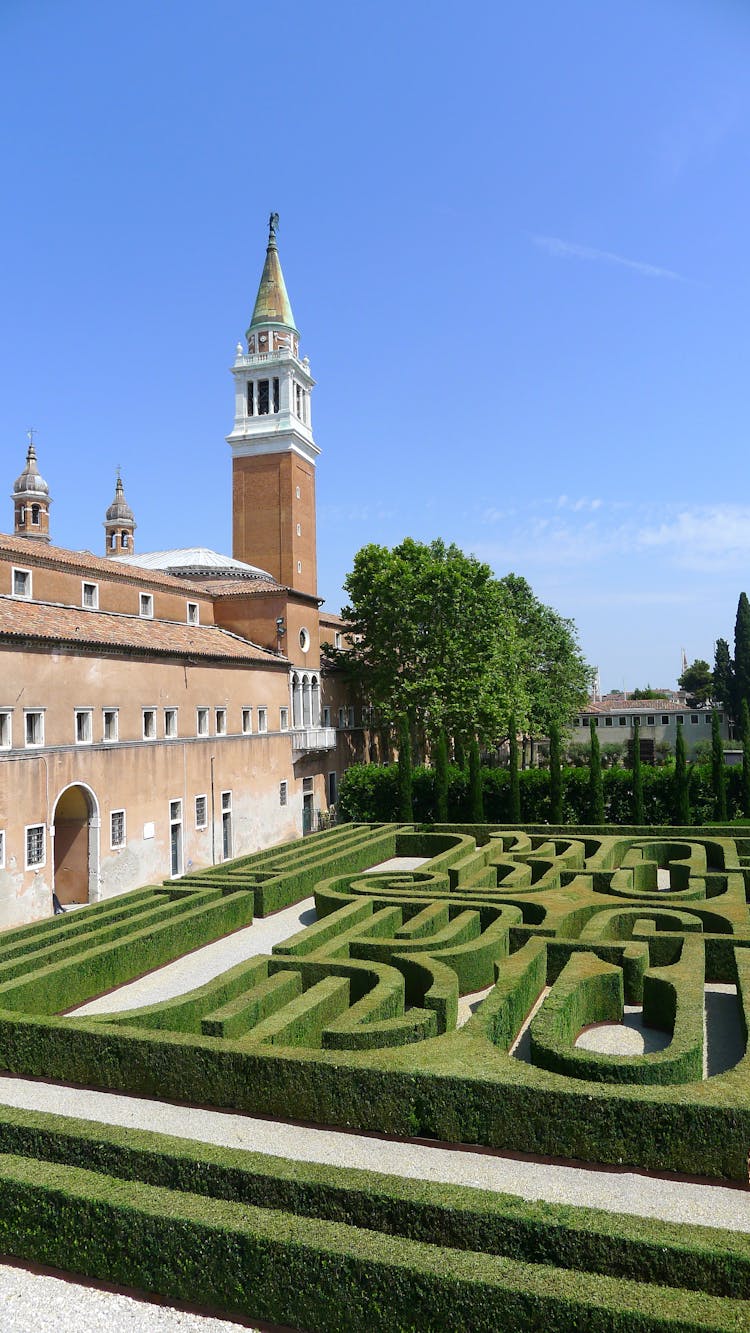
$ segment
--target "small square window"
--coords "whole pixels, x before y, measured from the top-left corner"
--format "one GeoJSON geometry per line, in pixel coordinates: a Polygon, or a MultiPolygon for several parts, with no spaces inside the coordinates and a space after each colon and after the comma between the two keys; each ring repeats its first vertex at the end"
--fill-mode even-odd
{"type": "Polygon", "coordinates": [[[5,865],[5,832],[0,830],[0,869],[4,869],[5,865]]]}
{"type": "Polygon", "coordinates": [[[655,726],[655,718],[652,714],[651,716],[647,716],[646,721],[647,726],[655,726]]]}
{"type": "Polygon", "coordinates": [[[610,716],[606,716],[605,719],[605,726],[610,728],[613,724],[613,720],[610,716]]]}
{"type": "Polygon", "coordinates": [[[75,711],[75,740],[77,744],[91,744],[93,731],[92,722],[92,710],[88,709],[79,709],[75,711]]]}
{"type": "Polygon", "coordinates": [[[30,570],[14,568],[12,572],[12,580],[13,596],[19,598],[30,599],[32,595],[32,575],[30,570]]]}
{"type": "Polygon", "coordinates": [[[619,716],[619,725],[624,728],[627,724],[627,718],[623,716],[619,716]]]}
{"type": "Polygon", "coordinates": [[[8,710],[0,711],[0,749],[9,749],[12,745],[12,713],[8,710]]]}
{"type": "Polygon", "coordinates": [[[675,720],[677,724],[684,724],[684,719],[683,715],[677,715],[675,720]]]}
{"type": "Polygon", "coordinates": [[[89,609],[98,609],[98,584],[84,581],[82,584],[82,606],[89,609]]]}
{"type": "Polygon", "coordinates": [[[196,796],[195,801],[195,825],[196,829],[201,830],[207,828],[207,798],[205,794],[196,796]]]}
{"type": "Polygon", "coordinates": [[[668,725],[669,723],[669,716],[667,715],[662,715],[661,718],[661,724],[664,725],[668,725]]]}
{"type": "Polygon", "coordinates": [[[286,781],[281,781],[279,787],[279,800],[280,806],[286,806],[288,798],[288,785],[286,781]]]}
{"type": "Polygon", "coordinates": [[[182,802],[179,798],[174,800],[170,801],[169,806],[170,821],[175,823],[182,821],[182,802]]]}
{"type": "Polygon", "coordinates": [[[217,736],[222,736],[227,734],[227,712],[226,708],[217,708],[215,711],[215,730],[217,736]]]}
{"type": "Polygon", "coordinates": [[[103,740],[106,742],[117,742],[119,733],[119,715],[117,709],[103,709],[103,740]]]}
{"type": "Polygon", "coordinates": [[[289,711],[287,707],[280,707],[280,730],[284,731],[288,730],[288,724],[289,711]]]}
{"type": "Polygon", "coordinates": [[[25,843],[26,849],[26,869],[43,867],[46,862],[46,848],[45,827],[42,823],[38,825],[27,826],[25,843]]]}
{"type": "Polygon", "coordinates": [[[152,740],[156,738],[156,709],[152,708],[143,709],[143,738],[146,740],[152,740]]]}
{"type": "Polygon", "coordinates": [[[187,624],[197,626],[199,623],[199,604],[196,602],[187,602],[187,624]]]}
{"type": "Polygon", "coordinates": [[[699,719],[698,715],[692,714],[690,720],[692,725],[693,724],[698,724],[699,720],[699,719]]]}
{"type": "Polygon", "coordinates": [[[232,806],[232,795],[231,791],[226,791],[221,793],[222,812],[224,813],[231,812],[232,806]]]}
{"type": "Polygon", "coordinates": [[[29,711],[25,713],[25,743],[27,747],[43,746],[44,742],[44,713],[41,711],[29,711]]]}
{"type": "Polygon", "coordinates": [[[252,730],[252,708],[242,708],[242,732],[244,735],[251,734],[252,730]]]}
{"type": "Polygon", "coordinates": [[[207,707],[198,707],[196,713],[196,735],[204,737],[209,735],[209,711],[207,707]]]}
{"type": "Polygon", "coordinates": [[[267,709],[264,707],[258,707],[258,733],[267,733],[267,709]]]}
{"type": "Polygon", "coordinates": [[[139,600],[139,615],[144,618],[153,618],[153,595],[146,593],[140,593],[139,600]]]}
{"type": "Polygon", "coordinates": [[[124,810],[111,811],[110,826],[110,845],[112,849],[120,848],[126,846],[126,816],[124,810]]]}

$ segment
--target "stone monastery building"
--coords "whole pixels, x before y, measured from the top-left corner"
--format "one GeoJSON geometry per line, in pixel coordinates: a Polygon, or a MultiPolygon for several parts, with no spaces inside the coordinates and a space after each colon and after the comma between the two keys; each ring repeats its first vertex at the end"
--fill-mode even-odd
{"type": "Polygon", "coordinates": [[[0,535],[0,928],[50,914],[53,891],[62,904],[93,901],[295,837],[317,826],[318,814],[335,803],[339,778],[362,744],[363,734],[335,673],[321,670],[321,641],[341,646],[342,621],[321,612],[316,579],[315,445],[309,403],[314,383],[307,358],[299,357],[299,338],[277,253],[275,213],[246,348],[238,344],[234,365],[235,421],[228,439],[233,454],[233,558],[200,547],[139,554],[135,521],[120,477],[105,517],[105,555],[67,550],[51,545],[49,488],[39,471],[33,439],[13,491],[14,535],[0,535]]]}

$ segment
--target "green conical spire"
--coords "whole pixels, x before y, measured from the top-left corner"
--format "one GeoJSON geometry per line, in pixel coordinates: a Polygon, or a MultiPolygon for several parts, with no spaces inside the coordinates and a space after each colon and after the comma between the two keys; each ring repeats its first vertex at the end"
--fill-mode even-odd
{"type": "Polygon", "coordinates": [[[269,238],[265,262],[251,321],[247,333],[261,325],[279,324],[297,331],[278,255],[276,240],[276,231],[278,224],[278,214],[272,213],[269,220],[269,238]]]}

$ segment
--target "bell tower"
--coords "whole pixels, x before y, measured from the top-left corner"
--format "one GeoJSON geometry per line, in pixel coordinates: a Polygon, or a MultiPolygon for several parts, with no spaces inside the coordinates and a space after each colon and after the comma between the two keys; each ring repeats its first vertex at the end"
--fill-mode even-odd
{"type": "Polygon", "coordinates": [[[33,437],[34,433],[31,429],[28,433],[29,443],[26,459],[26,466],[14,483],[12,497],[14,505],[14,534],[42,544],[50,544],[49,519],[49,507],[51,503],[48,485],[39,472],[33,437]]]}
{"type": "Polygon", "coordinates": [[[267,252],[252,318],[246,333],[247,351],[239,343],[232,371],[235,382],[235,422],[228,439],[233,455],[233,557],[268,571],[283,585],[314,596],[317,592],[315,479],[315,462],[320,451],[313,439],[309,398],[314,384],[307,358],[299,359],[299,337],[286,288],[277,250],[278,213],[270,214],[267,252]]]}
{"type": "Polygon", "coordinates": [[[104,525],[105,529],[105,555],[112,557],[127,554],[133,554],[135,549],[134,536],[136,525],[133,512],[126,500],[122,481],[118,466],[115,493],[112,504],[106,510],[104,525]]]}

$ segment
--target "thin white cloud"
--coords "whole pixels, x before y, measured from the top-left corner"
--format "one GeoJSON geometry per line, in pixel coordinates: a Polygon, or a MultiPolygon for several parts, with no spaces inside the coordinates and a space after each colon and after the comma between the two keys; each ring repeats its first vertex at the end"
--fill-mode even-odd
{"type": "Polygon", "coordinates": [[[579,497],[574,499],[564,494],[558,497],[557,504],[557,509],[565,509],[574,512],[589,511],[593,512],[601,508],[603,503],[602,498],[591,498],[587,496],[579,497]]]}
{"type": "Polygon", "coordinates": [[[673,270],[623,256],[618,254],[571,242],[554,236],[534,235],[531,239],[537,247],[558,258],[574,258],[612,264],[627,268],[644,276],[682,282],[689,281],[684,276],[673,270]]]}
{"type": "Polygon", "coordinates": [[[697,508],[686,508],[658,525],[643,528],[638,532],[637,543],[641,549],[661,550],[672,557],[675,563],[684,568],[715,572],[747,567],[750,557],[750,506],[727,504],[719,504],[697,508]]]}

